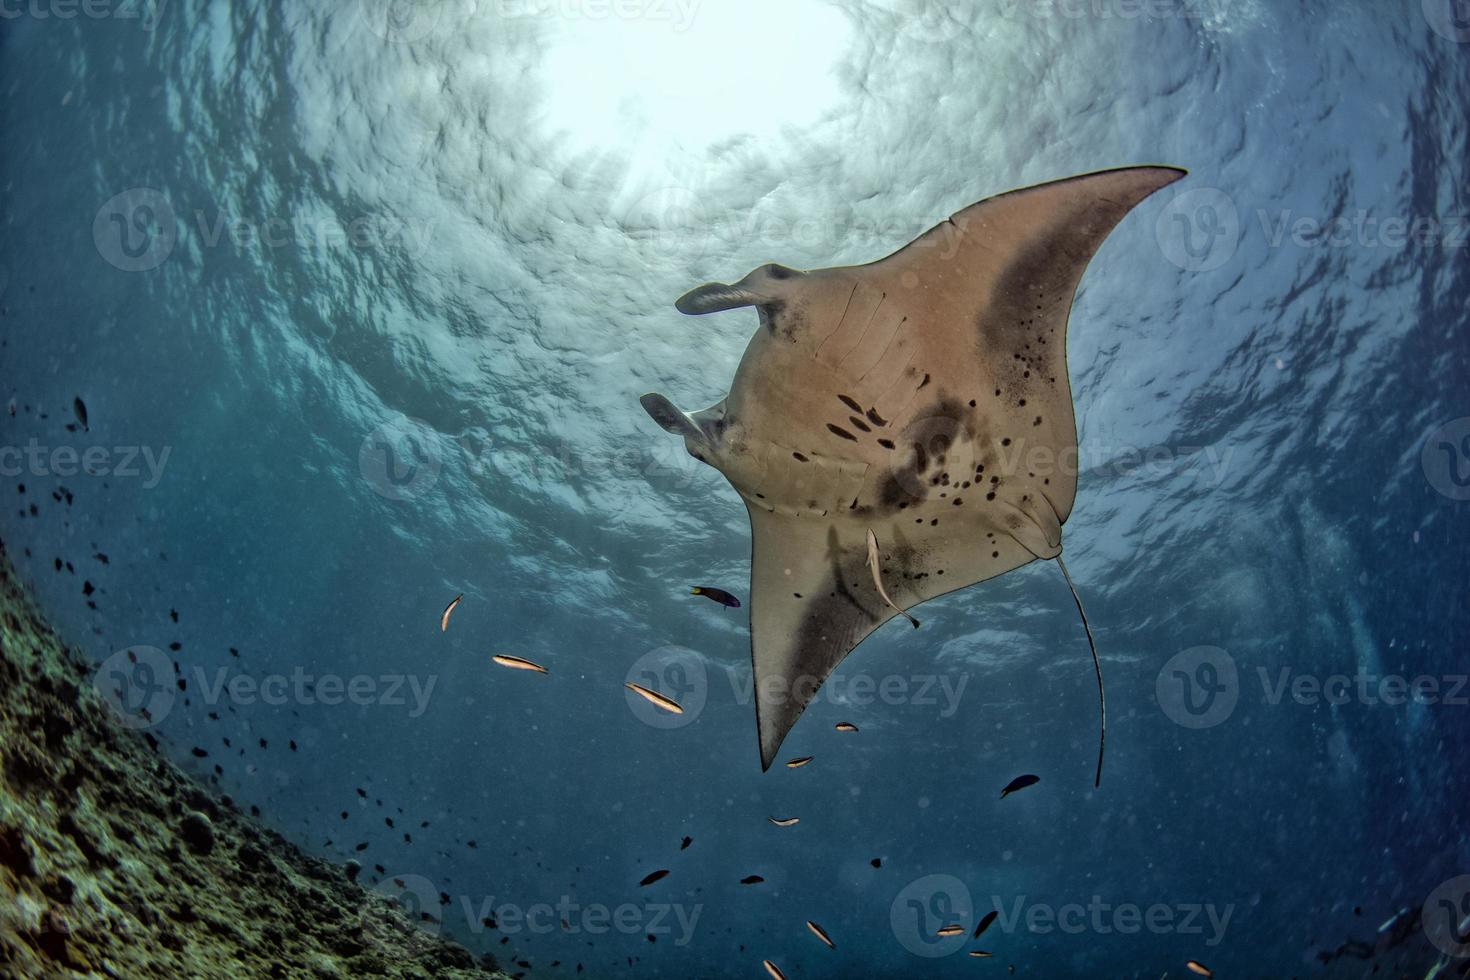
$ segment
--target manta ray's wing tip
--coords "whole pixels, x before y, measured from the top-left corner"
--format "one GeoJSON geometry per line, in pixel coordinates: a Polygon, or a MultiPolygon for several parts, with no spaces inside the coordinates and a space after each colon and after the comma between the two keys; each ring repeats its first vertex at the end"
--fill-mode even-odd
{"type": "Polygon", "coordinates": [[[1187,168],[1169,164],[1152,164],[1140,169],[1145,169],[1161,171],[1166,175],[1165,183],[1172,183],[1190,174],[1187,168]]]}

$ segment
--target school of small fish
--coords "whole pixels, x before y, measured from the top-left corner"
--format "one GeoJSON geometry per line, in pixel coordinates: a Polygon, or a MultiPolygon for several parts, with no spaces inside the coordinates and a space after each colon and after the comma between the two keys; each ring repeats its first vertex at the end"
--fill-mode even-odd
{"type": "MultiPolygon", "coordinates": [[[[682,714],[684,709],[677,701],[659,692],[633,682],[625,682],[625,688],[659,708],[674,714],[682,714]]],[[[729,608],[740,608],[740,600],[724,590],[706,586],[691,587],[691,594],[702,596],[729,608]]],[[[497,654],[491,658],[495,663],[509,668],[546,674],[547,668],[530,660],[510,655],[497,654]]],[[[1039,783],[1039,776],[1024,773],[1011,780],[1001,791],[1000,799],[1039,783]]],[[[878,544],[869,531],[869,557],[876,584],[881,594],[883,588],[878,567],[878,544]]],[[[806,926],[813,935],[829,948],[835,950],[836,945],[829,933],[814,921],[806,920],[806,926]]],[[[978,921],[970,938],[978,940],[997,918],[998,912],[992,909],[978,921]]],[[[647,887],[666,879],[672,872],[667,868],[660,868],[647,873],[638,883],[638,887],[647,887]]],[[[957,922],[939,928],[935,936],[948,938],[966,934],[968,927],[957,922]]],[[[440,616],[441,631],[447,631],[451,615],[464,597],[462,593],[453,598],[440,616]]],[[[769,816],[768,821],[774,826],[784,828],[796,826],[800,821],[798,816],[780,817],[769,816]]],[[[769,975],[777,980],[785,980],[785,974],[773,961],[766,959],[761,963],[769,975]]],[[[785,764],[788,769],[799,769],[811,763],[815,757],[808,755],[790,758],[785,764]]],[[[858,725],[844,721],[833,726],[838,733],[858,733],[858,725]]],[[[1190,960],[1185,966],[1193,972],[1208,977],[1214,975],[1198,962],[1190,960]]],[[[766,879],[753,873],[739,880],[742,885],[762,884],[766,879]]],[[[976,949],[968,952],[971,958],[991,958],[992,951],[976,949]]],[[[686,835],[681,841],[680,850],[686,850],[694,840],[686,835]]],[[[875,870],[882,867],[881,858],[873,858],[870,863],[875,870]]]]}
{"type": "MultiPolygon", "coordinates": [[[[194,745],[189,755],[214,767],[212,781],[217,782],[225,773],[220,763],[229,755],[245,753],[227,737],[221,739],[228,754],[194,745]]],[[[659,709],[677,715],[685,710],[675,699],[651,688],[627,681],[624,689],[659,709]]],[[[492,664],[522,673],[549,675],[548,666],[514,654],[495,654],[490,657],[492,664]]],[[[430,820],[406,824],[402,806],[395,816],[383,816],[383,825],[401,835],[404,844],[414,844],[413,831],[428,831],[430,820]]],[[[694,586],[689,592],[727,608],[741,608],[741,600],[727,591],[709,586],[694,586]]],[[[75,421],[67,425],[68,430],[90,431],[91,417],[86,404],[79,395],[71,406],[75,421]]],[[[1001,799],[1038,784],[1041,778],[1029,773],[1016,776],[1000,792],[1001,799]]],[[[453,617],[466,598],[462,592],[452,597],[439,615],[440,630],[446,634],[453,617]]],[[[673,868],[662,867],[647,871],[637,883],[639,888],[649,888],[673,876],[673,868]]],[[[831,934],[814,920],[808,919],[804,924],[814,938],[832,951],[838,947],[831,934]]],[[[978,941],[997,919],[998,912],[992,909],[979,919],[969,939],[978,941]]],[[[105,592],[88,579],[81,590],[93,610],[105,592]]],[[[951,922],[938,929],[937,936],[947,938],[962,936],[968,931],[964,924],[951,922]]],[[[768,823],[778,828],[795,828],[801,821],[800,816],[767,816],[768,823]]],[[[1189,973],[1208,978],[1214,976],[1213,971],[1197,960],[1189,960],[1184,964],[1189,973]]],[[[811,765],[815,759],[811,754],[788,758],[784,767],[795,770],[811,765]]],[[[785,980],[785,973],[772,959],[762,959],[762,967],[774,980],[785,980]]],[[[859,733],[859,726],[849,721],[836,722],[834,732],[845,734],[859,733]]],[[[767,880],[760,874],[749,874],[739,879],[741,886],[760,886],[767,880]]],[[[102,566],[110,565],[110,557],[93,543],[91,559],[102,566]]],[[[72,562],[56,557],[55,571],[77,574],[72,562]]],[[[365,838],[350,846],[359,856],[368,851],[371,842],[365,838]]],[[[371,798],[365,788],[357,787],[358,807],[367,806],[371,798]]],[[[62,487],[53,497],[69,506],[73,495],[62,487]]],[[[970,958],[991,958],[991,950],[972,949],[967,952],[970,958]]],[[[879,591],[884,590],[878,561],[871,564],[879,591]]],[[[355,878],[362,870],[355,860],[347,863],[349,877],[355,878]]],[[[181,675],[175,680],[188,705],[186,679],[181,675]]],[[[686,835],[680,840],[679,851],[690,849],[695,839],[686,835]]],[[[882,870],[883,858],[874,856],[869,863],[874,870],[882,870]]],[[[267,738],[254,739],[262,752],[271,749],[267,738]]],[[[21,407],[13,397],[7,409],[13,417],[21,407]]],[[[177,609],[167,611],[171,623],[178,623],[181,617],[177,609]]],[[[472,850],[477,848],[475,839],[455,842],[472,850]]],[[[297,742],[286,739],[285,750],[298,752],[297,742]]],[[[870,540],[870,557],[878,555],[878,541],[870,540]]],[[[345,808],[339,815],[343,822],[349,821],[353,814],[345,808]]],[[[425,921],[439,921],[426,910],[420,914],[425,921]]],[[[240,651],[232,646],[228,651],[230,658],[240,658],[240,651]]],[[[181,646],[180,642],[169,643],[169,650],[177,654],[181,646]]],[[[381,863],[374,866],[380,876],[388,874],[381,863]]],[[[209,712],[210,721],[220,721],[220,712],[209,712]]],[[[167,561],[167,554],[157,553],[156,560],[167,561]]],[[[251,815],[259,816],[259,808],[250,806],[251,815]]],[[[520,966],[530,966],[525,960],[515,960],[520,966]]],[[[487,919],[483,924],[494,927],[494,920],[487,919]]],[[[32,504],[29,513],[35,517],[36,507],[32,504]]],[[[334,841],[327,839],[323,846],[331,847],[334,841]]],[[[508,936],[501,938],[502,945],[511,941],[508,936]]],[[[383,808],[385,801],[378,799],[376,805],[383,808]]],[[[230,713],[235,713],[235,707],[225,706],[230,713]]],[[[252,772],[257,768],[251,764],[246,770],[252,772]]],[[[136,663],[136,657],[129,651],[129,657],[136,663]]],[[[23,406],[28,414],[32,407],[23,406]]]]}

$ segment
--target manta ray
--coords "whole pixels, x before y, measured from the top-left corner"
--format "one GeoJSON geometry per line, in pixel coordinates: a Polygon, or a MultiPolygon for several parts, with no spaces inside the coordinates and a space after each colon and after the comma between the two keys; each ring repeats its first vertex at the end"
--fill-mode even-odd
{"type": "Polygon", "coordinates": [[[1010,191],[969,206],[891,255],[868,264],[801,271],[777,264],[762,265],[736,283],[705,283],[676,300],[677,311],[694,316],[754,306],[759,320],[724,399],[703,411],[684,412],[659,393],[643,395],[640,402],[659,427],[683,437],[689,454],[721,472],[748,508],[752,532],[750,625],[760,755],[763,772],[823,681],[862,640],[896,614],[920,626],[908,610],[936,597],[990,579],[1038,559],[1056,559],[1077,602],[1097,672],[1102,730],[1095,784],[1100,782],[1107,716],[1100,665],[1082,604],[1062,559],[1061,531],[1074,505],[1077,481],[1077,437],[1066,355],[1068,317],[1083,270],[1108,234],[1137,203],[1186,173],[1174,167],[1142,166],[1101,171],[1010,191]]]}

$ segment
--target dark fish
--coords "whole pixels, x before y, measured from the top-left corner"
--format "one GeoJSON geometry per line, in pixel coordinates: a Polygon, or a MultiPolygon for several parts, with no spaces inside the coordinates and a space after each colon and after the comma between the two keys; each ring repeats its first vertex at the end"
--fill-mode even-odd
{"type": "Polygon", "coordinates": [[[873,868],[881,868],[882,863],[880,858],[873,858],[870,863],[873,868]]]}
{"type": "Polygon", "coordinates": [[[943,937],[949,937],[961,935],[965,932],[965,928],[961,925],[956,924],[952,925],[947,925],[937,930],[936,936],[943,937]]]}
{"type": "Polygon", "coordinates": [[[997,910],[992,910],[983,917],[978,924],[973,934],[972,938],[979,938],[989,927],[994,922],[998,915],[997,910]]]}
{"type": "Polygon", "coordinates": [[[645,876],[639,883],[640,887],[647,886],[656,882],[664,878],[670,873],[668,869],[661,869],[652,872],[645,876]]]}
{"type": "Polygon", "coordinates": [[[1197,974],[1208,978],[1213,976],[1213,971],[1197,961],[1190,960],[1186,962],[1186,967],[1191,971],[1197,974]]]}
{"type": "Polygon", "coordinates": [[[717,588],[700,586],[691,587],[691,595],[700,595],[729,608],[740,608],[741,604],[738,598],[726,591],[717,588]]]}
{"type": "Polygon", "coordinates": [[[683,850],[688,848],[692,844],[693,838],[686,835],[682,840],[680,849],[683,850]]]}
{"type": "Polygon", "coordinates": [[[1039,783],[1039,777],[1031,774],[1026,774],[1017,777],[1010,782],[1003,790],[1000,798],[1004,799],[1007,795],[1039,783]]]}
{"type": "Polygon", "coordinates": [[[74,412],[78,422],[85,431],[89,431],[87,407],[80,397],[76,397],[73,404],[74,412]]]}
{"type": "Polygon", "coordinates": [[[827,933],[818,924],[811,920],[807,920],[806,924],[811,932],[821,941],[830,948],[835,949],[835,944],[827,933]]]}
{"type": "Polygon", "coordinates": [[[813,756],[806,756],[802,757],[794,758],[784,764],[789,768],[798,768],[804,766],[812,761],[813,756]]]}
{"type": "Polygon", "coordinates": [[[988,958],[994,956],[990,951],[982,950],[971,950],[968,955],[975,958],[988,958]]]}
{"type": "Polygon", "coordinates": [[[770,960],[763,960],[763,965],[767,971],[774,980],[787,980],[784,973],[770,960]]]}
{"type": "Polygon", "coordinates": [[[749,885],[762,883],[766,880],[762,876],[756,875],[751,875],[741,879],[741,884],[749,885]]]}
{"type": "Polygon", "coordinates": [[[796,825],[799,821],[799,817],[778,818],[772,817],[768,817],[769,822],[778,827],[788,827],[796,825]]]}

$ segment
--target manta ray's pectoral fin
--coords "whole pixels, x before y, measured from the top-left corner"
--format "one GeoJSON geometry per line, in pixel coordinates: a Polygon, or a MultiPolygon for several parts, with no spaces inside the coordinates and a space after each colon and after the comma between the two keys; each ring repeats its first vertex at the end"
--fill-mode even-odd
{"type": "Polygon", "coordinates": [[[866,561],[866,544],[862,529],[750,508],[752,530],[751,647],[762,770],[769,768],[783,740],[827,677],[858,643],[894,614],[877,594],[866,561]]]}

